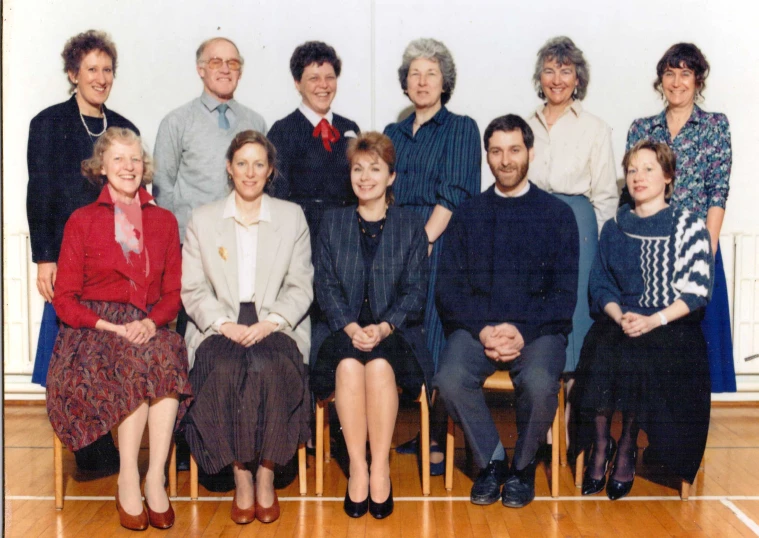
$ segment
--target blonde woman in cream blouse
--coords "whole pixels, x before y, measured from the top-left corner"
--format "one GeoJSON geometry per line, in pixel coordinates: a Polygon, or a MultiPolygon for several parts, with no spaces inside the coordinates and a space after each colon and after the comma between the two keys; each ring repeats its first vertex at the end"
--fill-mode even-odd
{"type": "Polygon", "coordinates": [[[573,331],[569,336],[565,371],[572,372],[576,367],[584,338],[591,324],[587,296],[589,271],[597,250],[598,236],[604,222],[613,216],[617,208],[619,196],[616,181],[616,172],[611,142],[611,130],[605,122],[584,110],[581,101],[586,96],[589,79],[589,67],[580,49],[567,37],[551,38],[539,51],[533,80],[539,97],[545,101],[527,120],[535,135],[535,159],[530,165],[530,179],[539,187],[555,195],[570,205],[576,218],[580,235],[580,252],[577,306],[573,318],[573,331]]]}

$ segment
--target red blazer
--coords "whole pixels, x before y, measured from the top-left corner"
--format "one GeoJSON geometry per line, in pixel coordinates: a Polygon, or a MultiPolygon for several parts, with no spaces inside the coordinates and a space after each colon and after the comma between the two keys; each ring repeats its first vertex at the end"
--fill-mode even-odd
{"type": "Polygon", "coordinates": [[[177,221],[171,212],[149,203],[154,198],[142,187],[138,192],[142,210],[144,245],[149,259],[149,273],[147,277],[128,264],[120,246],[115,240],[114,223],[114,206],[108,188],[104,187],[96,201],[75,211],[66,224],[58,264],[53,305],[60,319],[72,328],[94,327],[100,317],[80,302],[87,300],[129,303],[145,312],[152,306],[148,316],[159,327],[165,325],[175,318],[180,308],[181,268],[181,254],[177,221]]]}

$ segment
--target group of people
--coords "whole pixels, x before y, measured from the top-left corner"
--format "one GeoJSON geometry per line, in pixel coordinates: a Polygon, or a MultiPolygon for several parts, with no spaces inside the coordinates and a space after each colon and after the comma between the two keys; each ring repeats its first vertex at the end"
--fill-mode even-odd
{"type": "Polygon", "coordinates": [[[456,68],[450,50],[434,39],[415,39],[406,49],[397,75],[414,112],[380,132],[361,133],[356,123],[331,111],[342,64],[332,46],[310,41],[296,47],[289,64],[301,105],[268,130],[262,116],[233,99],[245,62],[230,39],[210,38],[197,49],[196,66],[204,88],[200,97],[169,113],[161,123],[151,158],[132,123],[105,107],[117,67],[117,50],[106,33],[92,30],[70,38],[62,54],[73,97],[38,114],[30,125],[27,211],[39,292],[47,300],[33,379],[47,386],[48,415],[58,437],[75,455],[79,468],[119,473],[116,505],[124,528],[171,527],[175,516],[165,490],[164,468],[174,430],[181,431],[202,470],[212,475],[231,465],[236,488],[230,517],[239,524],[279,518],[273,468],[290,462],[299,444],[308,442],[312,399],[333,395],[350,462],[344,510],[350,517],[387,517],[394,511],[389,454],[399,404],[398,387],[415,398],[424,384],[439,396],[433,406],[432,471],[442,475],[445,412],[461,423],[480,471],[470,492],[472,503],[521,507],[533,500],[536,455],[556,412],[560,375],[574,371],[573,407],[579,421],[578,446],[591,449],[582,494],[606,491],[612,500],[628,494],[634,478],[639,428],[649,434],[648,460],[662,462],[684,479],[692,482],[705,447],[711,389],[708,349],[731,346],[718,241],[727,196],[731,157],[729,126],[724,115],[708,113],[697,107],[710,66],[693,44],[674,44],[659,62],[655,86],[668,105],[660,115],[633,122],[623,163],[627,203],[620,203],[609,126],[581,106],[590,79],[583,52],[567,37],[551,38],[538,53],[533,82],[543,104],[525,120],[513,113],[495,118],[481,137],[495,184],[480,194],[481,141],[476,121],[446,109],[456,84],[456,68]],[[481,391],[485,378],[504,368],[515,384],[518,437],[511,466],[481,391]],[[150,453],[143,504],[137,458],[144,427],[149,423],[150,453]],[[618,443],[609,437],[613,411],[623,411],[623,433],[618,443]],[[710,328],[727,323],[727,340],[710,328]],[[118,452],[109,432],[118,426],[118,452]]]}

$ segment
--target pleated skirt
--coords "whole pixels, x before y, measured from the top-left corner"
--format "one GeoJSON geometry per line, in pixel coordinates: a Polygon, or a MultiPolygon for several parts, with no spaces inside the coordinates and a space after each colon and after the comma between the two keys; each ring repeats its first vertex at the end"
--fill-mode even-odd
{"type": "Polygon", "coordinates": [[[627,337],[616,323],[607,318],[596,322],[588,333],[576,373],[577,385],[572,397],[580,414],[578,446],[586,449],[592,441],[594,429],[593,419],[599,410],[616,410],[635,413],[639,423],[648,436],[649,444],[646,454],[647,461],[662,463],[688,482],[693,482],[704,453],[709,425],[710,401],[710,381],[706,347],[698,314],[693,314],[636,338],[627,337]]]}
{"type": "MultiPolygon", "coordinates": [[[[53,428],[64,445],[70,450],[74,451],[90,444],[119,424],[146,399],[154,399],[175,394],[182,398],[192,395],[188,375],[188,356],[183,338],[166,327],[158,328],[155,335],[149,342],[139,345],[131,344],[127,339],[112,332],[88,328],[76,329],[63,325],[57,336],[47,378],[47,410],[53,428]]],[[[94,311],[100,318],[116,324],[123,324],[146,317],[145,313],[130,304],[96,301],[83,301],[84,305],[94,311]]]]}
{"type": "MultiPolygon", "coordinates": [[[[244,347],[221,335],[214,335],[204,340],[197,350],[194,366],[190,373],[190,380],[195,397],[183,423],[186,439],[198,463],[207,474],[214,474],[235,461],[254,465],[263,459],[283,466],[291,460],[299,444],[306,441],[309,435],[309,405],[307,376],[303,359],[294,340],[282,332],[275,332],[254,346],[244,347]]],[[[254,303],[242,303],[237,323],[249,325],[258,322],[254,303]]]]}

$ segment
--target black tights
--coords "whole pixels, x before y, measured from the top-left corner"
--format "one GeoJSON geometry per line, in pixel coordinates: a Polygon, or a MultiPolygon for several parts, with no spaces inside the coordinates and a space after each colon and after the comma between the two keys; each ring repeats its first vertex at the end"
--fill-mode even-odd
{"type": "MultiPolygon", "coordinates": [[[[632,480],[634,476],[639,426],[633,412],[623,413],[623,428],[618,444],[617,453],[611,478],[618,481],[625,482],[632,480]]],[[[613,410],[599,410],[594,419],[595,429],[595,440],[589,463],[590,477],[597,480],[602,478],[606,469],[605,465],[608,446],[611,441],[610,428],[613,414],[613,410]]]]}

